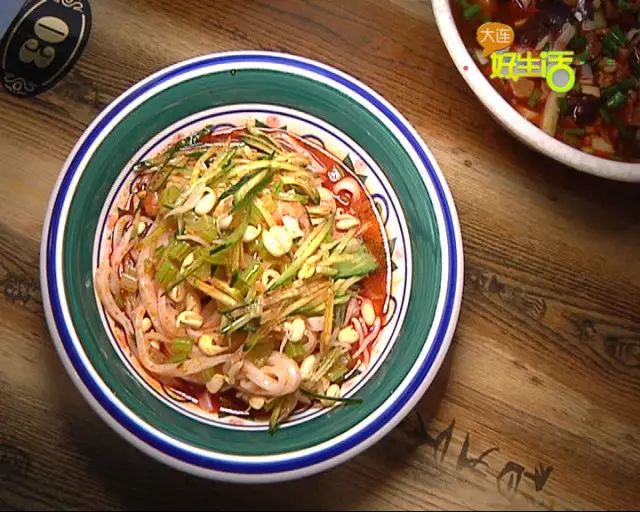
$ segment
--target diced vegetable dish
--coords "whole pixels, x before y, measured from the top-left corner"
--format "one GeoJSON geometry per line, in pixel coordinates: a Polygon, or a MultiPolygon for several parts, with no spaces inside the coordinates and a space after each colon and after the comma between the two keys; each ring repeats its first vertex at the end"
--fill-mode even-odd
{"type": "Polygon", "coordinates": [[[546,51],[574,51],[573,64],[576,78],[574,87],[566,93],[552,92],[543,77],[523,77],[516,81],[497,77],[490,79],[494,87],[524,117],[554,137],[585,152],[611,159],[629,162],[640,162],[640,0],[451,0],[457,24],[472,56],[487,77],[491,75],[491,61],[482,52],[476,37],[476,29],[482,24],[489,21],[505,23],[513,28],[515,35],[514,44],[507,50],[524,55],[529,51],[535,57],[546,51]]]}

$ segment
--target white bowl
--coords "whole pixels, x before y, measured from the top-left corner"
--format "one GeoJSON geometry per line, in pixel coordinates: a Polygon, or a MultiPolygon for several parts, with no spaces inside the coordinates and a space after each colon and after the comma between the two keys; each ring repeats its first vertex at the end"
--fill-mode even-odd
{"type": "Polygon", "coordinates": [[[459,33],[454,20],[449,0],[431,0],[436,21],[443,40],[457,68],[474,93],[482,102],[493,117],[513,135],[536,150],[558,161],[581,171],[608,179],[631,182],[640,182],[640,163],[625,163],[606,159],[583,152],[568,145],[549,135],[520,115],[493,87],[482,73],[469,53],[459,33]]]}
{"type": "Polygon", "coordinates": [[[178,469],[209,478],[233,482],[264,483],[303,477],[333,467],[369,447],[396,426],[415,406],[433,381],[451,342],[460,307],[464,277],[462,243],[454,202],[435,160],[411,125],[383,98],[347,74],[311,60],[279,53],[249,51],[206,55],[168,67],[132,87],[108,106],[87,130],[70,155],[52,197],[43,230],[40,261],[44,309],[56,348],[75,384],[98,413],[116,431],[146,453],[178,469]],[[93,284],[105,219],[112,208],[114,198],[132,172],[132,165],[150,151],[205,126],[243,125],[249,117],[267,124],[269,119],[327,148],[358,173],[379,210],[380,220],[390,238],[390,291],[379,350],[372,354],[371,363],[347,392],[363,400],[357,407],[339,407],[302,413],[285,422],[273,436],[264,422],[232,421],[219,415],[206,415],[185,405],[183,400],[140,376],[129,353],[115,339],[100,307],[93,284]]]}

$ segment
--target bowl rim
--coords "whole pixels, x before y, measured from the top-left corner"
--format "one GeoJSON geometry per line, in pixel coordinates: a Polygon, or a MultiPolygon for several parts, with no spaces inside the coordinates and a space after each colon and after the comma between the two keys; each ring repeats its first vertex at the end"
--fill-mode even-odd
{"type": "Polygon", "coordinates": [[[434,158],[416,131],[400,113],[378,94],[346,73],[312,60],[282,53],[243,51],[211,54],[184,61],[163,69],[134,85],[113,101],[89,126],[70,153],[52,193],[43,227],[40,256],[40,273],[43,302],[47,323],[58,353],[74,383],[92,407],[110,427],[147,454],[175,468],[197,475],[227,481],[247,483],[264,483],[299,478],[328,469],[356,455],[377,441],[394,427],[408,414],[431,384],[449,348],[460,310],[463,282],[463,258],[461,233],[455,206],[446,182],[434,158]],[[442,311],[434,317],[434,336],[432,348],[419,358],[419,366],[396,401],[385,409],[372,422],[354,430],[347,438],[323,449],[322,453],[283,454],[284,462],[264,461],[265,457],[236,457],[253,460],[237,464],[238,471],[220,470],[210,461],[216,459],[172,441],[171,437],[153,431],[153,424],[135,422],[135,413],[122,407],[116,397],[102,389],[93,376],[90,361],[73,349],[73,329],[61,303],[59,262],[62,258],[60,222],[64,222],[67,193],[77,182],[94,148],[109,131],[109,126],[119,123],[127,111],[161,89],[184,80],[190,69],[206,74],[229,68],[230,62],[234,69],[248,65],[254,69],[276,69],[314,79],[349,94],[389,127],[394,135],[407,148],[432,199],[440,228],[440,245],[446,258],[443,262],[443,289],[436,308],[442,311]]]}
{"type": "Polygon", "coordinates": [[[454,19],[449,0],[432,0],[432,7],[440,35],[457,69],[474,93],[493,117],[514,136],[537,151],[577,170],[608,179],[630,182],[640,182],[640,163],[619,162],[588,154],[558,140],[527,120],[512,107],[494,88],[480,70],[468,51],[461,37],[454,19]]]}

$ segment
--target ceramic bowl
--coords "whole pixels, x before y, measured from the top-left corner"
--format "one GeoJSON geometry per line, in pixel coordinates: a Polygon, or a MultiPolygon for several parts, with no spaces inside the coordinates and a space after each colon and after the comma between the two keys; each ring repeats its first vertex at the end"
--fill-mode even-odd
{"type": "Polygon", "coordinates": [[[473,92],[480,100],[495,119],[514,136],[537,151],[578,170],[608,179],[631,182],[640,182],[640,163],[627,163],[606,159],[583,152],[552,137],[524,118],[496,91],[478,67],[466,48],[455,23],[449,0],[432,0],[434,15],[443,41],[455,65],[473,92]]]}
{"type": "Polygon", "coordinates": [[[146,453],[174,467],[208,478],[246,483],[279,481],[309,475],[333,466],[357,454],[387,433],[411,410],[430,385],[448,349],[461,303],[463,264],[461,239],[454,203],[435,160],[414,129],[387,101],[353,78],[328,66],[290,55],[259,52],[237,52],[200,57],[164,69],[131,88],[106,108],[87,130],[69,156],[52,196],[43,232],[41,251],[41,281],[47,322],[59,354],[72,379],[89,403],[113,429],[146,453]],[[272,435],[263,423],[201,412],[142,373],[134,358],[115,340],[95,292],[93,278],[104,237],[105,224],[120,190],[130,181],[132,164],[176,139],[209,124],[218,130],[245,123],[249,117],[273,127],[284,127],[337,154],[359,177],[378,210],[379,220],[387,232],[392,288],[383,331],[367,367],[343,393],[363,399],[361,405],[300,412],[286,422],[272,435]]]}

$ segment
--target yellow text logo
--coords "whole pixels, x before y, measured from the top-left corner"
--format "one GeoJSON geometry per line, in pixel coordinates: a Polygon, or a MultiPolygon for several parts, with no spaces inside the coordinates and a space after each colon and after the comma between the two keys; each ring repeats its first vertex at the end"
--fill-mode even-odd
{"type": "Polygon", "coordinates": [[[478,27],[476,34],[477,40],[484,50],[484,55],[487,56],[496,51],[509,47],[514,42],[514,32],[511,26],[502,23],[494,22],[487,22],[478,27]]]}
{"type": "Polygon", "coordinates": [[[546,79],[548,85],[551,90],[561,93],[567,92],[572,89],[575,83],[575,71],[571,66],[573,61],[574,51],[542,51],[539,57],[532,56],[531,51],[522,56],[515,52],[497,52],[491,54],[492,73],[491,78],[500,78],[516,80],[523,77],[538,77],[546,79]]]}

